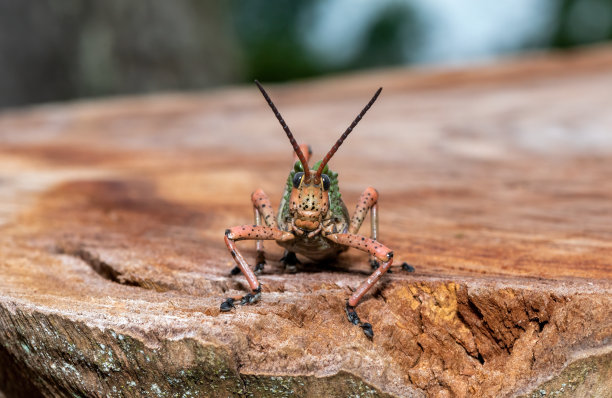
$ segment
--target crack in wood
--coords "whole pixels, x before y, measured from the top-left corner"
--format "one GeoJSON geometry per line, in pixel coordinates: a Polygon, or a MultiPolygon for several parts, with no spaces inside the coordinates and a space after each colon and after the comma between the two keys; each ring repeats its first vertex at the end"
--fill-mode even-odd
{"type": "Polygon", "coordinates": [[[81,247],[74,249],[68,249],[58,246],[56,249],[56,253],[61,254],[66,254],[77,258],[81,260],[91,268],[95,272],[103,278],[115,283],[131,286],[146,288],[137,282],[125,278],[124,275],[119,272],[113,267],[96,256],[89,251],[81,247]]]}

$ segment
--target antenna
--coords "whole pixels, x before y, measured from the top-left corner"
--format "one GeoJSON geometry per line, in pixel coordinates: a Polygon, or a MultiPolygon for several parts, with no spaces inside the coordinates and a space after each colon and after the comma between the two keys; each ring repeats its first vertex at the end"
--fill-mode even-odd
{"type": "Polygon", "coordinates": [[[255,80],[255,84],[256,84],[270,107],[284,130],[292,146],[304,169],[304,181],[307,182],[310,180],[310,170],[306,158],[286,123],[267,93],[258,80],[255,80]]]}
{"type": "Polygon", "coordinates": [[[380,87],[376,92],[372,98],[368,103],[362,110],[347,129],[341,136],[327,154],[321,162],[316,172],[314,179],[317,184],[319,183],[321,174],[324,168],[328,162],[336,152],[340,146],[343,142],[348,136],[370,108],[376,100],[381,92],[383,87],[380,87]]]}

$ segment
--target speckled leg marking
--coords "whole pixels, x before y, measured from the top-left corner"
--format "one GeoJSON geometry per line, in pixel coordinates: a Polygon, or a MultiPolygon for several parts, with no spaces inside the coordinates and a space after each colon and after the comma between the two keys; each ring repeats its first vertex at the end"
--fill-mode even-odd
{"type": "MultiPolygon", "coordinates": [[[[254,225],[244,225],[231,228],[225,231],[225,242],[240,271],[244,274],[252,291],[240,299],[242,305],[254,303],[258,301],[261,295],[261,286],[257,278],[241,254],[237,249],[235,241],[244,240],[266,240],[287,241],[295,238],[293,234],[279,229],[275,227],[269,227],[254,225]]],[[[230,311],[234,306],[235,298],[229,298],[221,304],[220,311],[230,311]]]]}
{"type": "Polygon", "coordinates": [[[380,261],[381,265],[358,287],[348,300],[346,306],[347,316],[350,322],[363,328],[365,335],[371,338],[373,337],[373,331],[370,324],[362,322],[355,311],[355,308],[361,299],[378,281],[389,269],[393,261],[393,252],[388,248],[375,240],[358,235],[348,233],[344,234],[331,234],[326,236],[326,238],[340,244],[354,248],[368,253],[376,259],[380,261]]]}
{"type": "MultiPolygon", "coordinates": [[[[268,197],[262,189],[258,189],[252,194],[251,198],[254,208],[255,225],[262,225],[262,220],[264,225],[270,227],[277,227],[277,223],[275,219],[274,213],[268,197]]],[[[265,266],[265,255],[264,251],[263,240],[256,240],[256,263],[254,271],[257,273],[261,273],[265,266]]]]}
{"type": "MultiPolygon", "coordinates": [[[[369,209],[371,216],[371,233],[370,237],[376,241],[378,238],[378,213],[377,209],[378,193],[373,187],[367,187],[361,195],[358,202],[354,213],[351,219],[349,227],[349,232],[355,234],[358,232],[367,215],[369,209]]],[[[375,256],[370,255],[370,264],[373,269],[377,269],[380,265],[375,256]]]]}

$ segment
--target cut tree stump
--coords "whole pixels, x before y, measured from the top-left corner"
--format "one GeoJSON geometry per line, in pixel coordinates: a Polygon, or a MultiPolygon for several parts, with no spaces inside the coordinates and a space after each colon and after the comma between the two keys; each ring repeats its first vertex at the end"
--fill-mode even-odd
{"type": "MultiPolygon", "coordinates": [[[[395,251],[396,265],[405,261],[416,267],[414,274],[394,268],[357,307],[362,319],[372,323],[375,335],[371,341],[345,318],[344,301],[370,272],[366,254],[351,250],[327,265],[303,261],[296,274],[285,273],[279,262],[283,249],[267,241],[268,262],[261,278],[264,293],[261,302],[221,314],[218,307],[225,297],[245,295],[248,286],[242,276],[228,276],[234,263],[222,240],[225,228],[254,222],[249,194],[262,187],[277,207],[292,162],[290,143],[254,85],[197,94],[162,95],[49,105],[2,112],[0,119],[0,389],[6,397],[66,396],[253,397],[611,397],[612,387],[612,49],[604,48],[560,56],[540,56],[483,67],[435,72],[402,69],[371,72],[267,88],[299,141],[311,143],[315,159],[322,157],[380,85],[384,93],[329,164],[338,173],[343,196],[351,212],[361,191],[372,184],[380,193],[380,240],[395,251]]],[[[238,243],[251,265],[255,255],[253,242],[238,243]]]]}

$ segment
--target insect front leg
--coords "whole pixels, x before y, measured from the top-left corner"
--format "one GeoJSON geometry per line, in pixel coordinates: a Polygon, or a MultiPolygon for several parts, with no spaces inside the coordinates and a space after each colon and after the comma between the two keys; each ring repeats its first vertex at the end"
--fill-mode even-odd
{"type": "Polygon", "coordinates": [[[346,310],[347,316],[350,322],[361,327],[366,335],[371,338],[373,337],[373,332],[371,324],[362,322],[356,313],[355,308],[361,299],[378,281],[389,269],[393,261],[393,253],[390,249],[373,239],[350,233],[332,234],[326,236],[326,238],[336,243],[363,251],[368,253],[380,262],[380,266],[359,286],[347,301],[346,306],[346,310]]]}
{"type": "MultiPolygon", "coordinates": [[[[289,232],[283,231],[275,227],[269,227],[254,225],[244,225],[231,228],[225,231],[225,242],[240,271],[243,273],[252,291],[246,295],[239,299],[242,305],[255,303],[260,299],[261,293],[261,286],[256,276],[242,255],[238,250],[236,246],[236,242],[242,240],[267,240],[286,241],[294,239],[294,235],[289,232]]],[[[220,306],[221,311],[230,311],[234,306],[235,298],[228,298],[220,306]]]]}

